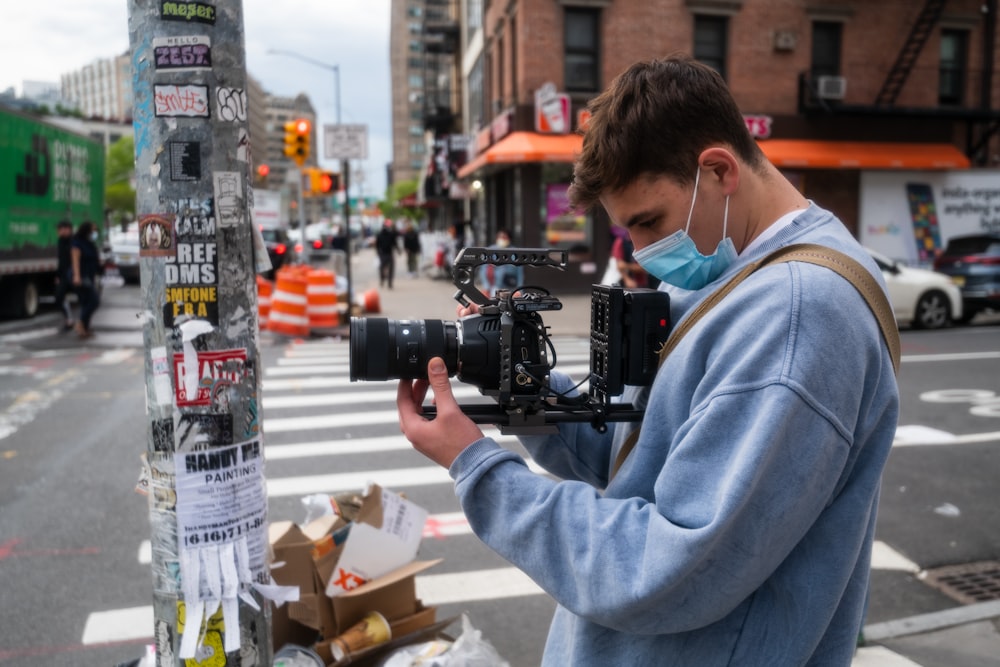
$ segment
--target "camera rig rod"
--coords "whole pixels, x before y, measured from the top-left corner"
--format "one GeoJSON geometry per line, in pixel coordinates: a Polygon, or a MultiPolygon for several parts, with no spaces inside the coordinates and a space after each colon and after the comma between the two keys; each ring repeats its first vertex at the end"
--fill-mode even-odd
{"type": "Polygon", "coordinates": [[[470,301],[480,306],[492,305],[493,301],[475,286],[475,274],[478,267],[485,264],[543,267],[551,267],[564,271],[568,264],[568,251],[545,248],[497,248],[467,247],[460,250],[454,261],[453,268],[453,281],[458,289],[454,297],[462,306],[468,306],[470,301]]]}

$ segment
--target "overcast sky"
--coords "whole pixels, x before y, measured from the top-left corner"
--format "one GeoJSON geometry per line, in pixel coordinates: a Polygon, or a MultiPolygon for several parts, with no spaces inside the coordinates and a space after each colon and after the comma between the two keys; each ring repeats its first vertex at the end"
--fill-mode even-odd
{"type": "MultiPolygon", "coordinates": [[[[332,71],[285,56],[267,54],[270,49],[291,51],[311,59],[340,67],[341,122],[368,125],[368,159],[362,164],[365,172],[364,194],[382,196],[385,186],[385,166],[391,159],[391,124],[389,62],[389,0],[243,0],[248,71],[269,92],[290,97],[305,91],[317,112],[319,125],[336,122],[335,79],[332,71]]],[[[31,0],[6,9],[0,23],[0,90],[13,86],[20,93],[23,80],[58,82],[60,75],[96,60],[128,51],[128,0],[31,0]]],[[[337,161],[321,161],[326,167],[337,168],[337,161]]]]}

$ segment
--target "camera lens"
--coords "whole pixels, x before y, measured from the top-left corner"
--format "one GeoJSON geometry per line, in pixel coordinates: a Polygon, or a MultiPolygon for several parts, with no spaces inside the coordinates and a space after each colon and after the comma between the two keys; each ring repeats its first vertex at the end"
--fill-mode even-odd
{"type": "Polygon", "coordinates": [[[438,320],[396,320],[384,318],[355,318],[350,321],[350,380],[383,381],[393,379],[426,379],[427,361],[436,356],[444,359],[450,376],[457,371],[459,342],[455,323],[438,320]]]}

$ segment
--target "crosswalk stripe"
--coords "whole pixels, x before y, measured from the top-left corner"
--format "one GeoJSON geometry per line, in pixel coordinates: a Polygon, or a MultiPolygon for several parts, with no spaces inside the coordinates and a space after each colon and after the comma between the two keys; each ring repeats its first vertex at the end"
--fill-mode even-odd
{"type": "Polygon", "coordinates": [[[147,638],[152,636],[152,630],[155,624],[153,606],[144,606],[89,613],[83,632],[82,643],[86,645],[147,638]]]}
{"type": "Polygon", "coordinates": [[[398,424],[399,418],[396,409],[389,410],[358,412],[352,412],[345,414],[334,414],[285,418],[264,418],[264,435],[278,433],[308,430],[333,429],[354,426],[382,424],[398,424]]]}
{"type": "MultiPolygon", "coordinates": [[[[367,438],[315,441],[284,444],[267,444],[264,451],[266,460],[270,461],[322,456],[363,454],[411,449],[412,445],[401,435],[367,438]]],[[[491,436],[502,446],[511,446],[517,444],[517,439],[510,436],[502,437],[495,434],[491,436]]],[[[484,433],[491,434],[493,430],[484,428],[484,433]]]]}
{"type": "MultiPolygon", "coordinates": [[[[370,482],[375,482],[384,488],[394,489],[435,484],[451,484],[451,479],[446,469],[439,466],[426,466],[409,468],[383,469],[282,478],[267,480],[267,492],[269,497],[303,496],[313,493],[332,493],[355,490],[366,487],[370,482]]],[[[539,474],[546,474],[535,461],[527,461],[529,469],[539,474]]]]}
{"type": "MultiPolygon", "coordinates": [[[[262,405],[266,419],[267,411],[277,409],[346,405],[364,402],[378,402],[395,403],[397,394],[395,386],[390,389],[384,389],[380,387],[364,392],[309,394],[305,395],[295,394],[276,396],[264,394],[262,398],[262,405]]],[[[453,386],[452,392],[457,400],[482,397],[482,395],[475,387],[463,386],[453,386]]]]}
{"type": "Polygon", "coordinates": [[[454,603],[462,603],[481,600],[490,600],[544,594],[543,590],[525,574],[516,568],[497,568],[454,573],[421,575],[416,578],[417,597],[426,604],[436,606],[454,603]]]}

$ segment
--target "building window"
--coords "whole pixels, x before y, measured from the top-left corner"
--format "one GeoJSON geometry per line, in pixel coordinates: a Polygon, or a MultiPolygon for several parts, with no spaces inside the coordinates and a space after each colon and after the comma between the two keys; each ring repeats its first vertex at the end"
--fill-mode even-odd
{"type": "Polygon", "coordinates": [[[939,91],[938,100],[940,105],[961,105],[964,101],[964,91],[967,72],[968,32],[961,30],[943,29],[941,35],[939,85],[939,91]]]}
{"type": "Polygon", "coordinates": [[[407,16],[413,18],[420,18],[423,13],[423,8],[419,6],[412,5],[407,8],[407,16]]]}
{"type": "Polygon", "coordinates": [[[565,32],[564,36],[565,60],[565,90],[570,91],[594,92],[599,90],[599,21],[600,15],[598,10],[578,8],[565,8],[565,32]]]}
{"type": "Polygon", "coordinates": [[[423,76],[418,74],[410,74],[408,77],[408,83],[411,88],[422,88],[424,84],[423,76]]]}
{"type": "Polygon", "coordinates": [[[410,144],[410,153],[413,155],[420,155],[425,154],[426,148],[423,142],[414,142],[410,144]]]}
{"type": "Polygon", "coordinates": [[[838,22],[824,21],[815,21],[812,26],[812,47],[810,73],[814,82],[818,76],[840,76],[840,70],[842,42],[842,24],[838,22]]]}
{"type": "Polygon", "coordinates": [[[469,123],[471,128],[478,128],[484,125],[486,116],[484,110],[483,79],[483,58],[479,57],[469,72],[467,84],[469,123]]]}
{"type": "Polygon", "coordinates": [[[726,75],[726,62],[727,48],[728,18],[720,16],[695,15],[694,20],[694,33],[693,58],[713,68],[725,79],[726,75]]]}
{"type": "Polygon", "coordinates": [[[466,19],[466,25],[467,31],[470,37],[478,30],[482,27],[483,15],[483,0],[467,0],[466,19]]]}

